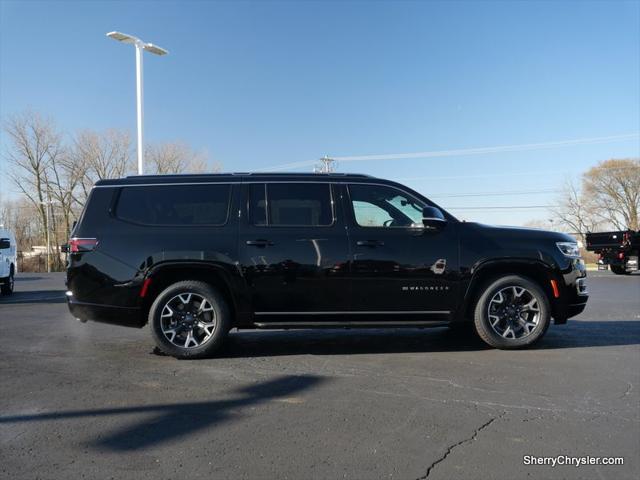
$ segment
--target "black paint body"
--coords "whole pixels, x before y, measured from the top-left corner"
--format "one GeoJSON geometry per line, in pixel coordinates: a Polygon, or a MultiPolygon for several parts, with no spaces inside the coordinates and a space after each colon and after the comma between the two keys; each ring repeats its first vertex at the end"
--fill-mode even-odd
{"type": "Polygon", "coordinates": [[[145,325],[152,298],[174,281],[193,279],[209,281],[227,296],[234,315],[233,326],[240,328],[298,327],[411,325],[415,322],[468,322],[474,299],[484,283],[499,274],[519,273],[539,281],[549,296],[556,324],[583,311],[587,300],[586,291],[579,292],[577,281],[587,275],[582,260],[563,256],[555,242],[574,241],[566,234],[528,229],[494,227],[460,221],[443,211],[447,223],[435,230],[411,227],[361,227],[356,224],[348,186],[358,184],[391,186],[429,205],[435,205],[415,191],[393,182],[360,175],[320,174],[228,174],[216,175],[145,176],[98,182],[73,233],[73,238],[94,238],[99,241],[94,251],[71,253],[67,273],[68,301],[71,312],[76,318],[139,327],[145,325]],[[231,185],[229,213],[224,226],[150,226],[124,221],[114,214],[121,190],[135,185],[206,184],[222,183],[231,185]],[[330,183],[334,223],[320,227],[282,227],[253,225],[249,217],[249,185],[271,183],[330,183]],[[553,296],[551,280],[558,282],[559,298],[553,296]],[[145,296],[140,295],[146,279],[150,279],[145,296]]]}

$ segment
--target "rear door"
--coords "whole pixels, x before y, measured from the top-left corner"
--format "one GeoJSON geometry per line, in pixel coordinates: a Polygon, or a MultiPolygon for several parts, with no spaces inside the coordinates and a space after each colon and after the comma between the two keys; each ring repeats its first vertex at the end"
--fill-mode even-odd
{"type": "Polygon", "coordinates": [[[301,320],[322,320],[323,316],[329,313],[348,309],[350,297],[347,271],[349,256],[348,243],[340,203],[336,201],[335,187],[328,183],[306,182],[259,182],[244,184],[242,194],[246,205],[243,209],[239,233],[239,258],[250,292],[253,308],[258,322],[301,320]]]}
{"type": "Polygon", "coordinates": [[[446,320],[455,308],[458,285],[458,241],[455,223],[450,222],[440,231],[428,231],[422,227],[422,209],[426,203],[407,192],[388,185],[355,183],[346,186],[345,198],[350,246],[353,253],[351,270],[353,307],[354,312],[370,312],[376,320],[385,320],[385,314],[397,314],[404,317],[413,314],[424,320],[446,320]]]}

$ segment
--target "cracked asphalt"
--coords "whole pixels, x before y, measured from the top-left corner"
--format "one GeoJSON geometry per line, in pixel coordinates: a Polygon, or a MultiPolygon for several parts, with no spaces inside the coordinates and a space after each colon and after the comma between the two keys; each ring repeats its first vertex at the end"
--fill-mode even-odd
{"type": "Polygon", "coordinates": [[[64,302],[62,274],[25,274],[16,279],[16,295],[0,298],[0,478],[20,479],[132,478],[301,479],[446,479],[555,478],[580,479],[640,479],[640,276],[623,277],[590,271],[589,286],[591,297],[587,310],[564,326],[553,326],[538,347],[523,351],[500,351],[487,348],[478,340],[441,329],[413,330],[248,331],[233,333],[219,358],[186,362],[154,354],[149,329],[136,330],[94,323],[80,324],[70,317],[64,302]],[[624,457],[624,466],[524,466],[523,456],[624,457]]]}

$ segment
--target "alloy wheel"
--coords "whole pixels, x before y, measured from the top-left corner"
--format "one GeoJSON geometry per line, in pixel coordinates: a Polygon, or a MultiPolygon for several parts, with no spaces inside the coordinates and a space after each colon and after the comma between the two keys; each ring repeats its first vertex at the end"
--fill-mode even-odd
{"type": "Polygon", "coordinates": [[[166,339],[177,347],[190,349],[199,347],[208,342],[214,334],[217,323],[215,311],[210,301],[202,295],[192,292],[185,292],[171,298],[162,308],[160,322],[161,329],[166,339]]]}
{"type": "Polygon", "coordinates": [[[540,307],[537,299],[535,295],[524,287],[512,285],[501,289],[493,295],[488,305],[488,313],[489,323],[494,332],[505,339],[520,339],[528,336],[538,327],[540,318],[540,307]]]}

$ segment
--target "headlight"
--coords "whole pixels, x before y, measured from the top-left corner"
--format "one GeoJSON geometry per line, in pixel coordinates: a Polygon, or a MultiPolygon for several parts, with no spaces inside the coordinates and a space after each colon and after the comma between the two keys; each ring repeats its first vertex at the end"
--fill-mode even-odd
{"type": "Polygon", "coordinates": [[[559,249],[565,256],[573,258],[580,258],[580,253],[579,248],[577,243],[573,242],[557,242],[556,244],[559,249]]]}

